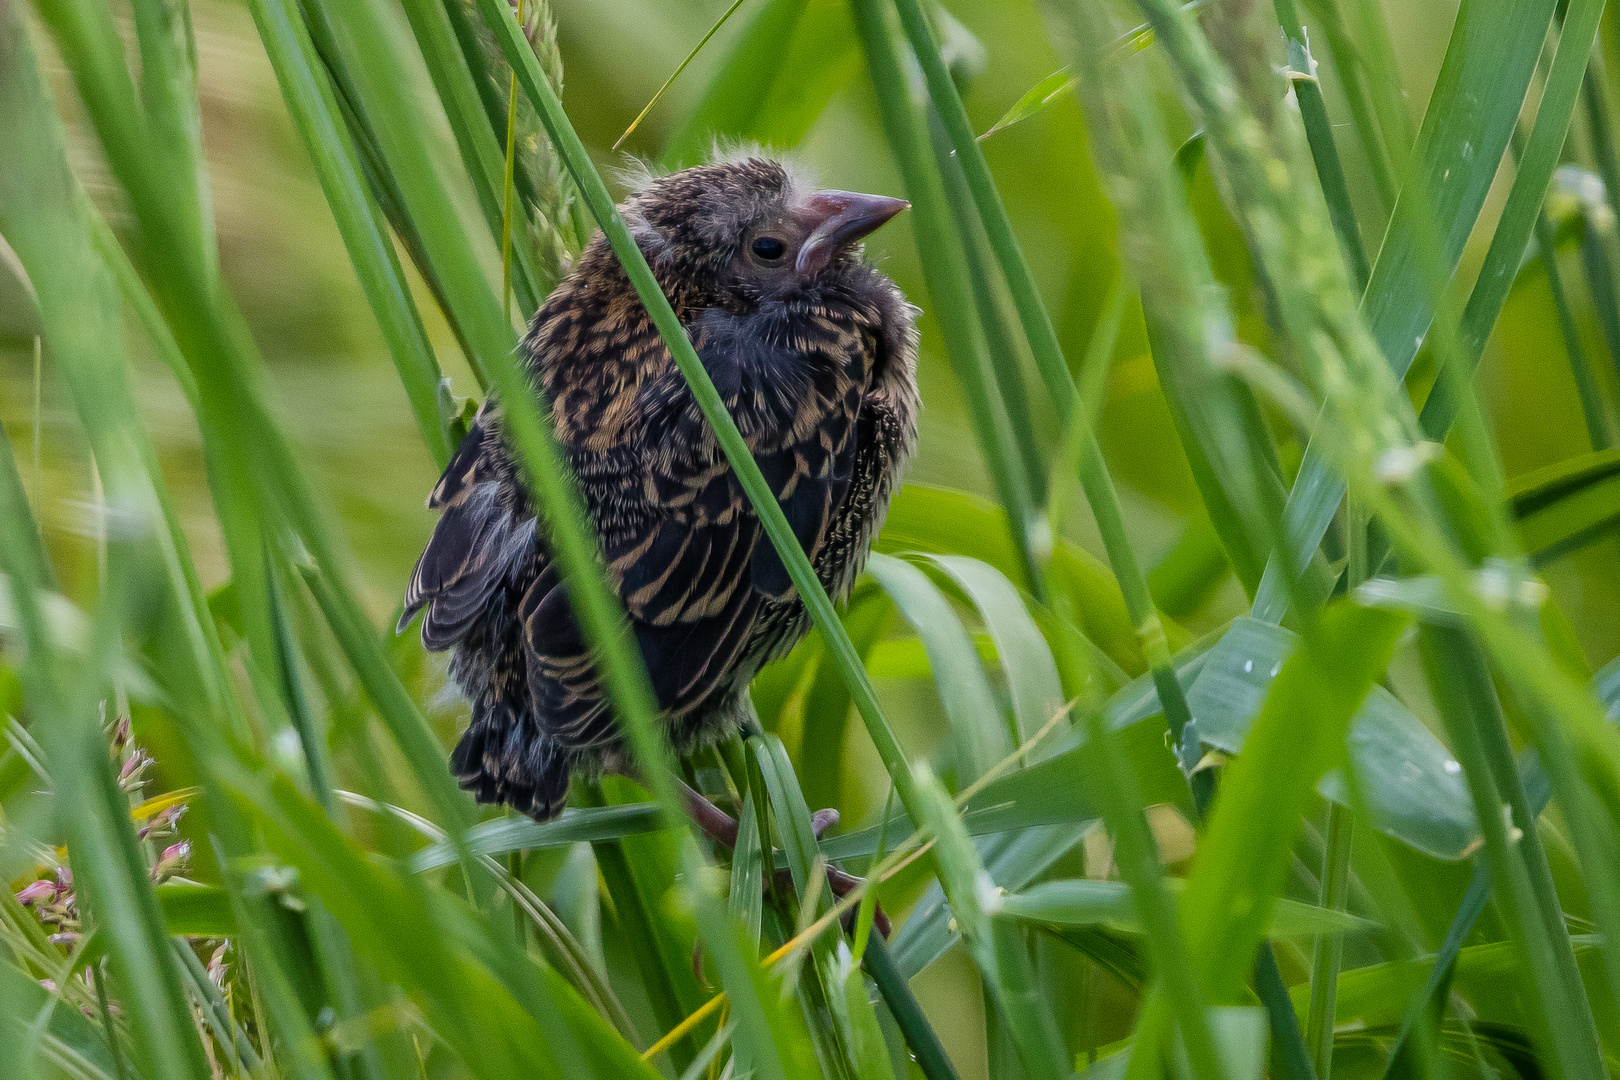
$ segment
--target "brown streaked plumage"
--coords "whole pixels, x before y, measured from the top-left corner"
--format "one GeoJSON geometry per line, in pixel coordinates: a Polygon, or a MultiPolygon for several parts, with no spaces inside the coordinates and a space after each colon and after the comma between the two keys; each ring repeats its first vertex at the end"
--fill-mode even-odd
{"type": "MultiPolygon", "coordinates": [[[[896,199],[809,190],[778,162],[751,156],[654,178],[620,208],[828,591],[842,601],[864,563],[916,435],[915,314],[893,282],[863,261],[858,241],[906,205],[896,199]]],[[[806,634],[808,615],[697,405],[612,251],[599,233],[534,318],[522,353],[546,400],[600,540],[610,580],[626,607],[676,750],[685,753],[738,729],[752,675],[806,634]]],[[[571,771],[593,775],[620,765],[620,740],[531,506],[500,432],[500,406],[491,398],[428,499],[443,514],[411,579],[400,629],[424,608],[423,640],[428,649],[456,648],[450,674],[472,703],[472,721],[452,756],[451,769],[480,802],[501,802],[543,821],[563,808],[571,771]]]]}

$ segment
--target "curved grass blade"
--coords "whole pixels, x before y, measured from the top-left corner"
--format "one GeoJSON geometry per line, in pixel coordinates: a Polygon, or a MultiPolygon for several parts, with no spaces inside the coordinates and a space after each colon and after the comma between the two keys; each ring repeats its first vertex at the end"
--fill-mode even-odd
{"type": "Polygon", "coordinates": [[[955,750],[956,777],[961,786],[971,783],[1012,750],[1013,744],[1001,719],[1001,712],[971,639],[942,591],[917,566],[886,555],[873,554],[866,571],[886,590],[896,607],[924,643],[949,723],[955,750]]]}
{"type": "Polygon", "coordinates": [[[728,910],[733,919],[743,927],[748,941],[758,943],[760,936],[763,914],[763,884],[764,865],[759,820],[751,789],[745,797],[738,815],[738,837],[733,852],[728,890],[728,910]]]}
{"type": "MultiPolygon", "coordinates": [[[[1018,587],[1033,593],[1033,583],[1027,578],[1004,512],[989,500],[968,493],[909,482],[896,494],[875,549],[887,554],[918,552],[967,556],[993,566],[1018,587]]],[[[1105,565],[1080,546],[1056,537],[1048,568],[1049,578],[1068,595],[1078,618],[1078,628],[1117,665],[1133,676],[1145,668],[1127,609],[1117,585],[1105,565]]],[[[1174,647],[1180,648],[1189,638],[1183,629],[1171,623],[1166,628],[1174,647]]]]}
{"type": "Polygon", "coordinates": [[[1077,80],[1069,67],[1063,67],[1040,80],[1027,91],[989,128],[977,137],[981,141],[1028,119],[1044,109],[1048,105],[1073,91],[1077,80]]]}
{"type": "MultiPolygon", "coordinates": [[[[1088,879],[1059,879],[1044,881],[1001,898],[1001,911],[1021,920],[1070,927],[1105,925],[1131,933],[1144,932],[1135,915],[1135,901],[1129,885],[1119,881],[1088,879]]],[[[1341,911],[1280,898],[1275,905],[1266,933],[1273,937],[1298,937],[1339,934],[1372,929],[1372,923],[1341,911]]],[[[1181,879],[1169,878],[1164,882],[1174,893],[1186,887],[1181,879]]]]}
{"type": "Polygon", "coordinates": [[[1012,735],[1014,745],[1020,745],[1040,731],[1064,706],[1064,696],[1058,670],[1047,642],[1022,600],[1007,578],[983,562],[958,556],[935,556],[928,560],[946,574],[970,599],[990,634],[1006,678],[1016,725],[1012,735]]]}
{"type": "MultiPolygon", "coordinates": [[[[503,817],[480,823],[467,830],[465,836],[466,849],[474,855],[496,855],[566,846],[576,843],[610,841],[663,828],[664,824],[653,803],[596,807],[583,806],[566,809],[557,817],[544,823],[517,817],[503,817]]],[[[439,840],[423,848],[411,857],[412,870],[420,873],[454,864],[459,856],[455,847],[439,840]]]]}

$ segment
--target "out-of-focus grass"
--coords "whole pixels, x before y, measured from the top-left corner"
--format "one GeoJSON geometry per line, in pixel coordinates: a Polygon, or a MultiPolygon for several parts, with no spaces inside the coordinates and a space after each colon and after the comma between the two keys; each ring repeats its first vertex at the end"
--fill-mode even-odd
{"type": "MultiPolygon", "coordinates": [[[[140,20],[190,11],[207,194],[195,206],[217,241],[220,287],[242,315],[252,345],[165,306],[188,363],[220,379],[202,422],[126,311],[131,389],[229,660],[213,674],[206,648],[176,632],[175,574],[99,506],[146,483],[112,460],[93,395],[71,391],[50,341],[36,410],[33,302],[9,264],[0,264],[0,418],[65,598],[133,650],[161,690],[119,676],[105,702],[159,758],[143,794],[187,787],[196,894],[158,888],[170,924],[224,987],[215,1003],[188,964],[146,959],[165,994],[126,1009],[141,941],[162,943],[150,908],[114,899],[162,849],[112,845],[82,822],[55,827],[28,758],[79,747],[73,765],[40,760],[61,796],[97,792],[96,826],[115,826],[85,706],[114,662],[50,634],[53,683],[24,665],[28,603],[0,605],[0,714],[18,718],[0,757],[1,863],[18,890],[53,867],[31,841],[99,857],[83,887],[107,912],[84,972],[58,971],[79,940],[45,941],[34,908],[1,910],[0,1059],[45,1075],[131,1076],[158,1066],[249,1076],[255,1056],[298,1076],[630,1075],[633,1057],[723,989],[727,997],[652,1065],[678,1076],[697,1055],[763,1076],[1063,1076],[1101,1054],[1100,1071],[1155,1074],[1179,1024],[1195,1076],[1247,1080],[1258,1071],[1255,1000],[1272,1007],[1273,1075],[1404,1076],[1422,1068],[1587,1078],[1620,1053],[1620,1029],[1595,932],[1612,923],[1616,747],[1578,683],[1620,651],[1620,544],[1611,464],[1592,450],[1544,267],[1559,267],[1600,405],[1616,420],[1620,371],[1602,329],[1615,220],[1601,189],[1604,108],[1580,109],[1548,204],[1550,254],[1500,260],[1511,282],[1443,465],[1392,457],[1417,416],[1357,353],[1343,274],[1309,294],[1265,275],[1336,257],[1326,211],[1355,215],[1382,299],[1426,326],[1404,386],[1421,406],[1448,355],[1516,174],[1503,164],[1481,212],[1424,213],[1425,198],[1453,207],[1452,169],[1491,185],[1470,132],[1512,125],[1520,103],[1510,87],[1487,115],[1452,113],[1455,161],[1413,146],[1441,68],[1477,55],[1507,6],[1483,0],[1445,8],[1313,0],[1298,11],[1322,78],[1308,150],[1275,68],[1284,56],[1269,6],[1211,5],[1187,42],[1215,41],[1219,64],[1162,39],[1088,67],[1067,4],[748,0],[650,112],[625,147],[640,158],[694,160],[712,128],[791,151],[829,186],[909,194],[916,205],[868,246],[923,311],[921,447],[884,549],[936,556],[881,564],[841,619],[877,693],[862,712],[891,720],[900,744],[879,755],[849,706],[863,700],[818,636],[754,687],[767,738],[688,764],[700,787],[748,796],[788,875],[761,906],[734,895],[725,918],[687,878],[714,873],[682,840],[610,806],[580,810],[573,838],[484,813],[454,803],[425,729],[450,744],[466,711],[443,694],[443,663],[406,638],[374,645],[434,518],[421,504],[436,475],[433,417],[413,410],[357,275],[247,8],[233,3],[12,1],[64,120],[68,164],[159,297],[184,294],[184,269],[147,262],[156,221],[185,222],[190,193],[160,215],[80,101],[57,35],[75,10],[134,45],[140,20]],[[1395,542],[1400,557],[1360,599],[1400,617],[1279,588],[1257,616],[1294,608],[1285,630],[1260,627],[1221,545],[1266,547],[1324,401],[1321,477],[1349,476],[1357,510],[1330,525],[1314,578],[1395,542]],[[802,790],[832,796],[845,824],[826,852],[857,870],[876,855],[886,793],[926,762],[913,811],[940,849],[893,871],[879,890],[900,931],[863,974],[831,934],[759,968],[820,911],[802,790]],[[1180,917],[1181,938],[1002,915],[979,873],[1011,893],[1073,878],[1124,878],[1147,928],[1180,917]],[[1348,865],[1348,931],[1339,968],[1282,934],[1248,967],[1273,899],[1332,905],[1323,868],[1348,865]],[[1438,624],[1396,644],[1388,679],[1352,728],[1353,783],[1343,782],[1336,735],[1287,779],[1285,724],[1341,723],[1385,665],[1363,652],[1401,617],[1438,624]],[[1208,81],[1222,64],[1265,127],[1264,158],[1216,125],[1182,192],[1169,155],[1212,117],[1208,81]],[[1078,88],[981,142],[987,175],[949,148],[958,93],[971,132],[986,132],[1026,91],[1069,64],[1078,88]],[[1053,360],[1102,392],[1094,423],[1108,475],[1088,475],[1100,529],[1060,448],[1085,446],[1053,360]],[[1502,804],[1546,805],[1546,773],[1518,798],[1510,750],[1538,748],[1556,796],[1533,845],[1474,823],[1502,804]],[[961,794],[1061,699],[1073,713],[968,799],[961,794]],[[1123,273],[1128,300],[1103,372],[1080,370],[1123,273]],[[244,447],[261,355],[267,414],[293,454],[244,447]],[[60,998],[44,1044],[7,1056],[49,978],[60,998]],[[1176,731],[1191,717],[1187,783],[1163,752],[1152,666],[1176,731]],[[426,815],[421,836],[394,814],[335,809],[334,785],[426,815]],[[1325,136],[1345,165],[1348,201],[1315,186],[1325,136]],[[1488,866],[1498,905],[1471,909],[1463,858],[1488,866]],[[448,831],[436,869],[416,876],[394,858],[448,831]],[[1526,523],[1527,565],[1501,506],[1558,508],[1526,523]],[[193,669],[227,687],[219,716],[199,711],[193,669]],[[1339,1031],[1311,1001],[1311,979],[1337,985],[1339,1031]],[[1276,506],[1244,504],[1273,453],[1276,506]],[[1169,615],[1162,647],[1132,561],[1169,615]],[[996,242],[1002,205],[1031,277],[996,242]],[[1278,1021],[1290,993],[1315,1053],[1278,1021]],[[262,477],[231,511],[223,475],[262,477]],[[1144,133],[1123,152],[1090,120],[1144,133]],[[470,863],[464,841],[501,857],[505,874],[470,863]],[[423,918],[421,956],[390,919],[423,918]],[[1197,304],[1154,313],[1179,287],[1201,289],[1197,304]],[[1457,968],[1428,968],[1449,926],[1457,968]],[[1451,41],[1453,19],[1473,17],[1478,41],[1451,41]],[[1159,182],[1175,213],[1141,214],[1159,182]],[[214,1027],[184,1047],[194,1006],[214,1027]],[[1403,169],[1409,159],[1440,164],[1420,185],[1403,169]],[[1233,507],[1205,510],[1214,479],[1233,507]],[[1251,722],[1263,753],[1241,755],[1251,722]]],[[[503,335],[479,298],[502,281],[500,222],[463,164],[505,135],[476,128],[509,85],[499,51],[422,60],[423,22],[387,0],[281,2],[297,21],[332,12],[336,50],[314,58],[314,77],[365,71],[353,85],[361,156],[399,182],[389,210],[408,298],[456,395],[478,393],[462,340],[485,373],[503,335]],[[439,95],[488,71],[494,94],[448,122],[439,95]]],[[[556,0],[566,118],[613,184],[611,144],[728,3],[556,0]]],[[[521,88],[518,206],[525,220],[571,191],[521,88]]],[[[579,199],[554,228],[512,231],[526,268],[546,271],[592,222],[579,199]]],[[[1173,9],[1156,0],[1092,18],[1101,41],[1173,9]]],[[[477,29],[497,6],[446,0],[449,28],[477,29]]],[[[1523,120],[1560,74],[1548,48],[1523,120]]],[[[921,843],[898,815],[881,846],[921,843]]],[[[627,784],[579,802],[640,801],[627,784]]],[[[23,574],[15,518],[5,573],[23,574]]],[[[149,87],[140,116],[170,116],[149,87]]],[[[1371,331],[1401,324],[1374,304],[1371,331]]]]}

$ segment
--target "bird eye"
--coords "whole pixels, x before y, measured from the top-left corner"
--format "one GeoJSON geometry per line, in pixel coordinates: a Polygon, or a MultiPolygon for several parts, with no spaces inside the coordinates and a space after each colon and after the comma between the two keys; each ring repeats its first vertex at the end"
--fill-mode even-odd
{"type": "Polygon", "coordinates": [[[769,262],[773,262],[782,258],[786,251],[786,246],[783,241],[777,238],[763,235],[752,242],[752,251],[760,259],[769,262]]]}

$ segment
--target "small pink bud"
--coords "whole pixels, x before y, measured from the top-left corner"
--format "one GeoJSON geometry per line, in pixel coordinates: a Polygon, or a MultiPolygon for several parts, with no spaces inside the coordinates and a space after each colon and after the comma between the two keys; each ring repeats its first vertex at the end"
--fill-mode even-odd
{"type": "Polygon", "coordinates": [[[54,896],[57,888],[55,884],[47,880],[42,879],[34,881],[16,894],[17,900],[26,907],[38,901],[54,896]]]}

